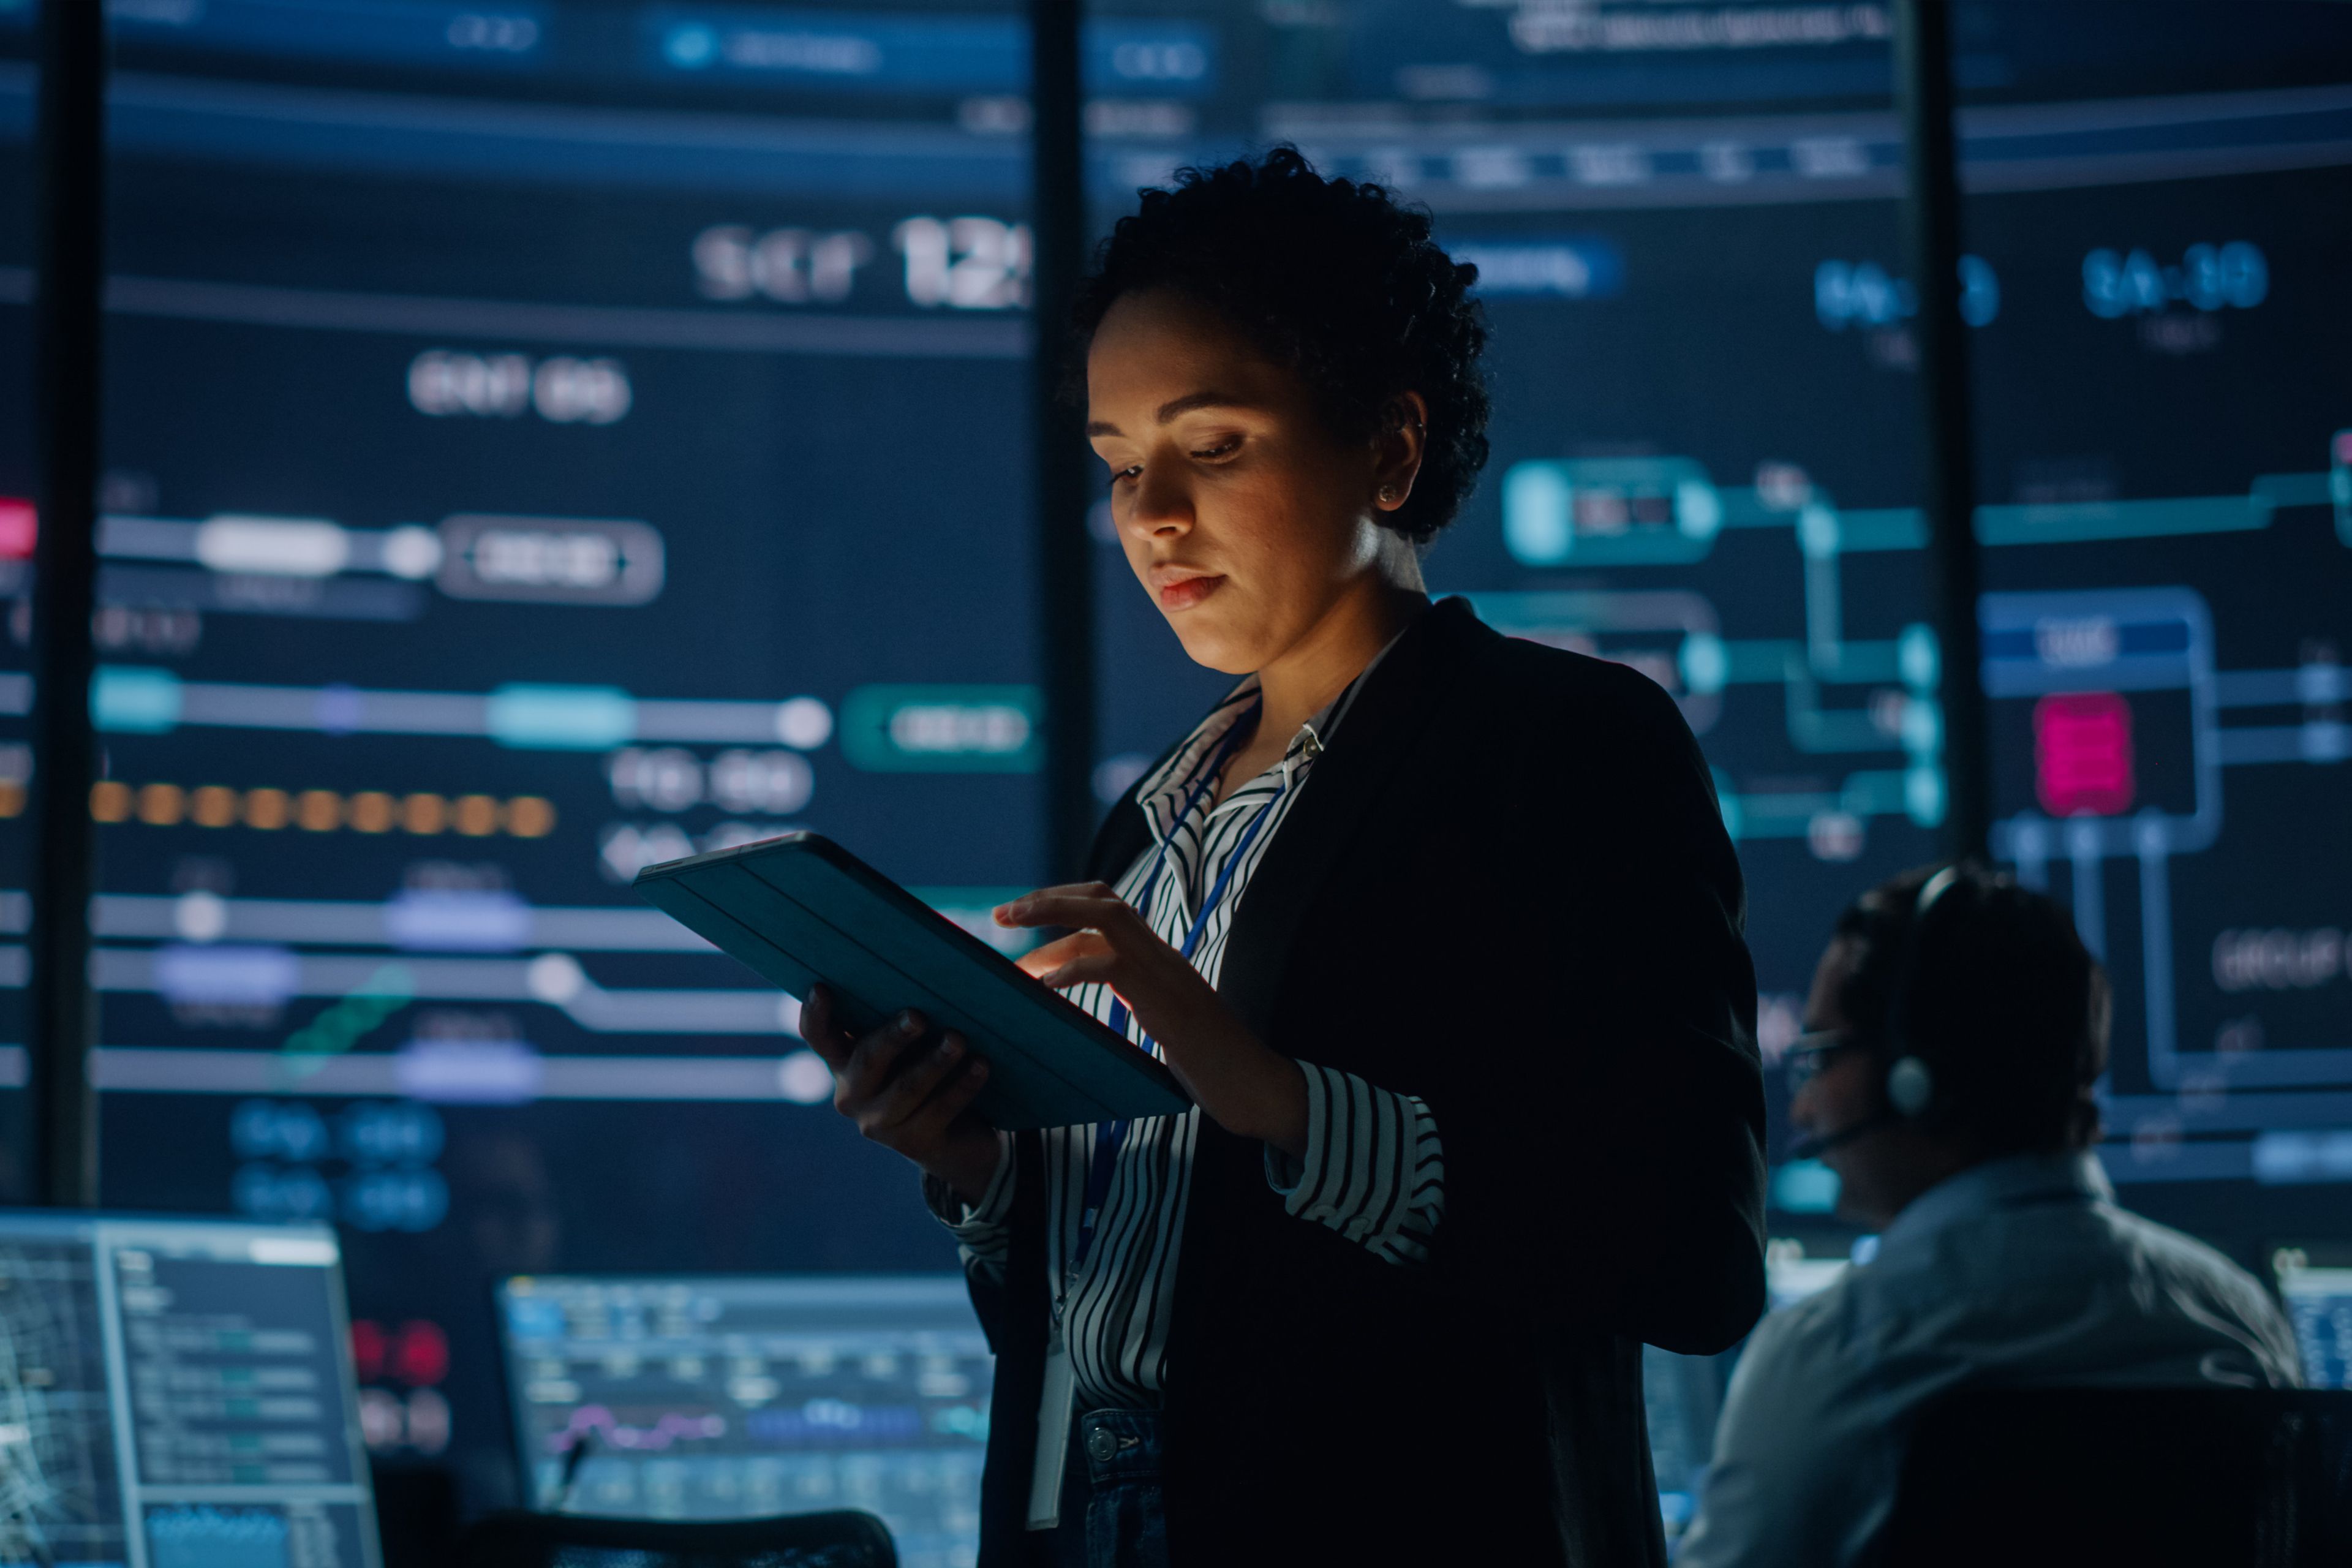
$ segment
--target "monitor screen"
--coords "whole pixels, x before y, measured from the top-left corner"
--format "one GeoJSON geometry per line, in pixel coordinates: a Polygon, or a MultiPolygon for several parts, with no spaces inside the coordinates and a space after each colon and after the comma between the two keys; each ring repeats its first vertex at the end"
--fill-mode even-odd
{"type": "Polygon", "coordinates": [[[1856,1246],[1850,1254],[1831,1256],[1809,1255],[1802,1241],[1775,1237],[1766,1247],[1767,1311],[1779,1311],[1808,1298],[1834,1282],[1853,1262],[1863,1261],[1875,1247],[1856,1246]]]}
{"type": "Polygon", "coordinates": [[[498,1286],[499,1321],[516,1439],[530,1504],[543,1510],[691,1520],[855,1508],[877,1515],[890,1530],[905,1568],[952,1568],[975,1562],[992,1361],[960,1275],[895,1276],[515,1277],[498,1286]]]}
{"type": "MultiPolygon", "coordinates": [[[[2115,984],[2104,1163],[2135,1205],[2242,1247],[2269,1228],[2321,1225],[2352,1168],[2352,1064],[2341,1021],[2349,949],[2336,889],[2352,856],[2340,807],[2352,700],[2352,414],[2339,375],[2352,340],[2344,289],[2352,23],[2342,6],[2070,5],[1976,0],[1954,9],[1964,200],[1960,299],[1974,403],[1997,858],[2067,905],[2115,984]]],[[[1842,905],[1888,874],[1941,853],[1948,737],[1924,572],[1917,304],[1897,220],[1902,157],[1885,7],[1820,8],[1801,29],[1767,6],[1299,5],[1200,1],[1254,72],[1231,71],[1191,137],[1160,144],[1161,167],[1293,135],[1329,172],[1376,178],[1431,209],[1438,241],[1479,267],[1495,407],[1485,480],[1426,558],[1425,574],[1505,632],[1631,664],[1675,695],[1711,765],[1745,872],[1767,1065],[1799,1029],[1807,983],[1842,905]]],[[[1103,578],[1106,787],[1129,781],[1208,698],[1107,540],[1103,578]]],[[[1820,1167],[1788,1160],[1772,1194],[1783,1216],[1828,1213],[1835,1194],[1820,1167]]],[[[1771,1076],[1775,1162],[1790,1155],[1778,1073],[1771,1076]]],[[[1097,226],[1133,200],[1104,180],[1097,226]]],[[[1150,171],[1139,136],[1118,169],[1150,171]]]]}
{"type": "Polygon", "coordinates": [[[2296,1246],[2278,1247],[2273,1254],[2273,1277],[2294,1331],[2306,1384],[2315,1388],[2352,1389],[2352,1247],[2325,1247],[2296,1246]]]}
{"type": "Polygon", "coordinates": [[[271,1568],[376,1568],[379,1554],[347,1329],[337,1242],[326,1227],[0,1211],[0,1563],[102,1568],[205,1568],[233,1563],[271,1568]]]}
{"type": "MultiPolygon", "coordinates": [[[[913,1173],[837,1117],[791,1001],[633,895],[640,865],[803,826],[824,831],[963,922],[1042,879],[1027,450],[1027,141],[1015,117],[1026,47],[1018,8],[992,3],[761,19],[741,6],[215,1],[188,8],[115,7],[110,99],[107,370],[95,715],[104,752],[97,924],[102,1187],[110,1205],[339,1224],[345,1237],[371,1440],[385,1457],[452,1466],[473,1509],[514,1501],[482,1297],[488,1279],[525,1271],[951,1268],[952,1244],[919,1202],[913,1173]]],[[[0,98],[0,213],[29,188],[30,7],[1,2],[0,98]]],[[[0,595],[20,605],[36,522],[21,404],[0,392],[0,595]]],[[[0,933],[25,927],[5,832],[24,803],[24,658],[0,653],[0,933]]],[[[26,362],[31,229],[0,221],[0,376],[26,362]]],[[[0,1046],[0,1090],[24,1072],[0,1046]]]]}
{"type": "Polygon", "coordinates": [[[1682,1355],[1648,1345],[1643,1346],[1643,1373],[1645,1422],[1662,1520],[1670,1541],[1679,1537],[1694,1516],[1712,1447],[1724,1392],[1724,1370],[1718,1357],[1682,1355]]]}

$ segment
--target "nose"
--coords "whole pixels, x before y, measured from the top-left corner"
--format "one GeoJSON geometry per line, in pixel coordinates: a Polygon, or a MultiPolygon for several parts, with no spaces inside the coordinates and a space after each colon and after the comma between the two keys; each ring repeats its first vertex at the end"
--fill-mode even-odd
{"type": "Polygon", "coordinates": [[[1131,506],[1124,526],[1142,537],[1163,539],[1180,537],[1190,531],[1195,519],[1188,484],[1167,465],[1146,464],[1137,478],[1131,506]]]}

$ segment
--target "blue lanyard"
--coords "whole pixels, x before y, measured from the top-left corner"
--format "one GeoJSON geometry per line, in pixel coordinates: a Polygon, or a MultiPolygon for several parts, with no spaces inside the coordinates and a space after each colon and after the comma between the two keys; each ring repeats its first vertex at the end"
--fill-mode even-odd
{"type": "MultiPolygon", "coordinates": [[[[1118,1155],[1132,1123],[1120,1118],[1096,1138],[1084,1199],[1076,1246],[1066,1268],[1062,1298],[1066,1298],[1091,1251],[1118,1155]]],[[[1135,901],[1147,915],[1174,835],[1190,817],[1203,791],[1220,775],[1244,735],[1252,732],[1263,709],[1262,701],[1233,724],[1208,766],[1189,791],[1135,901]]],[[[1180,954],[1189,962],[1197,950],[1212,915],[1223,900],[1247,850],[1288,787],[1286,773],[1283,782],[1253,817],[1227,858],[1180,946],[1180,954]]],[[[1107,1026],[1123,1037],[1129,1015],[1124,1003],[1115,996],[1107,1026]]],[[[1057,1298],[1053,1308],[1058,1321],[1064,1301],[1057,1298]]],[[[1142,1048],[1152,1048],[1148,1035],[1142,1048]]]]}

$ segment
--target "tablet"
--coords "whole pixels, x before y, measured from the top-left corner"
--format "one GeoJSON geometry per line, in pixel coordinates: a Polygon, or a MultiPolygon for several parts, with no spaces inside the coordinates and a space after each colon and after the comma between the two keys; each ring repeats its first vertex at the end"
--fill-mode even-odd
{"type": "Polygon", "coordinates": [[[993,1126],[1014,1131],[1181,1112],[1192,1102],[1167,1068],[830,840],[814,833],[799,833],[645,868],[633,884],[650,902],[786,991],[803,999],[821,981],[840,996],[843,1026],[859,1034],[904,1006],[921,1010],[935,1027],[959,1030],[992,1069],[975,1107],[993,1126]]]}

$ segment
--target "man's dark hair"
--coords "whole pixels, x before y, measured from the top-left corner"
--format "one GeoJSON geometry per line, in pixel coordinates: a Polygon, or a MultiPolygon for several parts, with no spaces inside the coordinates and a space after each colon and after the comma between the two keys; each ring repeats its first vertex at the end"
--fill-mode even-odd
{"type": "Polygon", "coordinates": [[[1922,917],[1917,908],[1922,889],[1940,866],[1902,873],[1861,896],[1841,916],[1834,934],[1854,944],[1854,960],[1836,1000],[1844,1020],[1885,1066],[1902,1054],[1919,1055],[1934,1075],[1933,1123],[1971,1135],[1997,1153],[2086,1148],[2099,1134],[2099,1115],[2090,1088],[2106,1066],[2110,1006],[2107,980],[2062,907],[2002,874],[1963,866],[1922,917]]]}
{"type": "Polygon", "coordinates": [[[1408,502],[1381,521],[1414,541],[1426,541],[1454,519],[1486,459],[1489,395],[1477,363],[1487,335],[1484,310],[1469,292],[1478,269],[1452,261],[1433,240],[1428,214],[1397,203],[1381,184],[1319,176],[1296,147],[1282,144],[1259,158],[1177,171],[1171,188],[1143,190],[1139,211],[1119,220],[1075,300],[1073,374],[1081,375],[1083,351],[1117,298],[1137,289],[1168,289],[1213,309],[1271,359],[1304,378],[1329,430],[1341,440],[1370,442],[1402,423],[1401,393],[1417,392],[1428,405],[1425,455],[1408,502]]]}

